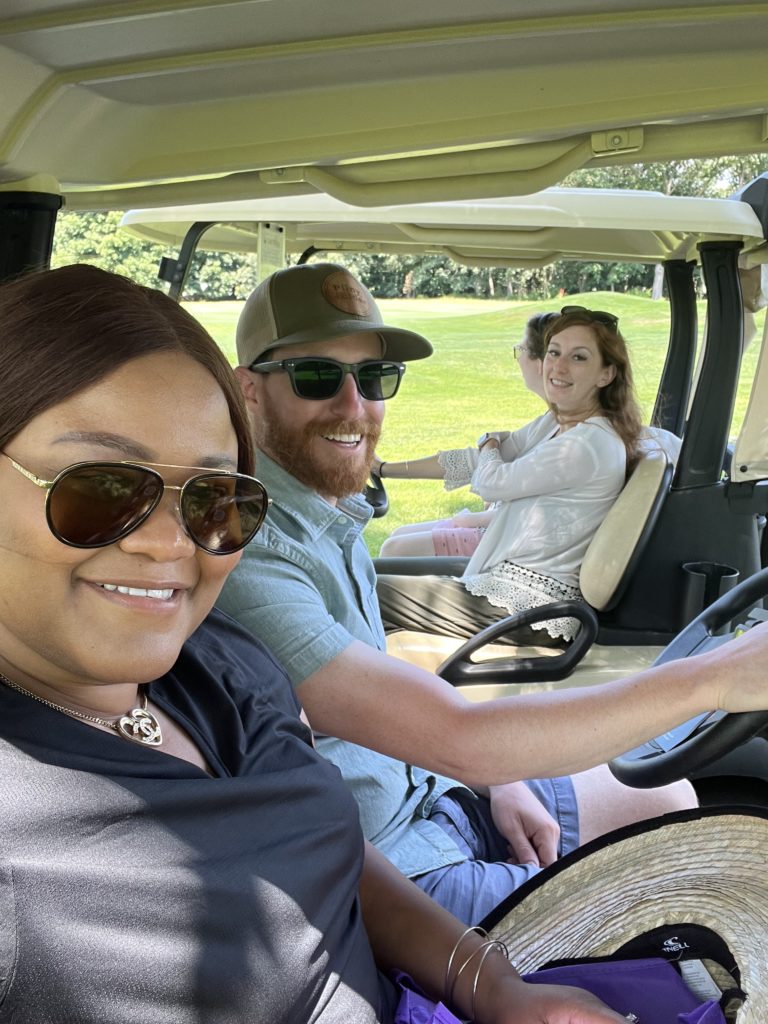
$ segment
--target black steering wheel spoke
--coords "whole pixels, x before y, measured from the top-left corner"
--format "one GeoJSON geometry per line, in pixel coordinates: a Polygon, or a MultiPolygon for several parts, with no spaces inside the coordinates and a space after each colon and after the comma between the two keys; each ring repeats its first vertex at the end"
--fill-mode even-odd
{"type": "Polygon", "coordinates": [[[389,506],[389,501],[387,493],[380,476],[372,471],[370,472],[370,483],[365,487],[364,496],[373,509],[373,518],[379,518],[387,514],[389,506]]]}

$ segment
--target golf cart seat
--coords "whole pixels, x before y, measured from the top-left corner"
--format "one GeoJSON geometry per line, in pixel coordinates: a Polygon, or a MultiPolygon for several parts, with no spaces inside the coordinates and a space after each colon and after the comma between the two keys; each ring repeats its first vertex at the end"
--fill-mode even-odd
{"type": "Polygon", "coordinates": [[[644,454],[637,464],[628,481],[592,539],[582,563],[579,579],[580,588],[585,600],[598,612],[611,610],[620,600],[639,561],[646,543],[657,521],[662,503],[671,483],[673,467],[663,450],[654,448],[644,454]]]}
{"type": "MultiPolygon", "coordinates": [[[[437,673],[456,685],[504,682],[507,675],[514,675],[514,683],[562,679],[568,675],[591,647],[598,633],[600,616],[584,615],[585,605],[599,613],[611,610],[620,601],[653,531],[672,480],[673,467],[662,449],[653,448],[645,452],[590,543],[580,570],[580,586],[585,602],[558,602],[557,617],[569,614],[564,605],[579,613],[583,628],[572,644],[565,650],[492,644],[505,633],[523,624],[531,624],[553,616],[549,605],[529,610],[501,620],[464,643],[454,638],[412,631],[399,631],[388,636],[387,651],[437,673]],[[482,647],[489,661],[471,662],[470,655],[482,647]]],[[[467,560],[438,556],[431,558],[380,558],[375,561],[377,573],[460,575],[467,560]]]]}

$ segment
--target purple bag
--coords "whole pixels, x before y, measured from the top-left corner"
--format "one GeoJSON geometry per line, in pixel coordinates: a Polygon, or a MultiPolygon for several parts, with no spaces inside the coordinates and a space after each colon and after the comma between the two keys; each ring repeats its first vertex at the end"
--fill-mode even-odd
{"type": "MultiPolygon", "coordinates": [[[[614,1010],[625,1015],[633,1013],[642,1021],[651,1021],[655,1024],[726,1024],[725,1018],[717,1000],[711,999],[703,1003],[691,991],[671,963],[660,958],[595,961],[577,963],[544,969],[524,976],[527,983],[568,985],[588,990],[614,1010]]],[[[461,1024],[457,1017],[441,1003],[436,1004],[422,995],[409,977],[402,973],[394,976],[401,993],[393,1024],[461,1024]]]]}
{"type": "Polygon", "coordinates": [[[410,977],[403,973],[397,973],[393,978],[401,993],[393,1024],[461,1024],[460,1020],[441,1003],[434,1003],[418,991],[417,987],[410,977]]]}
{"type": "Polygon", "coordinates": [[[725,1018],[717,1000],[711,999],[703,1003],[688,987],[672,964],[661,958],[595,961],[548,968],[523,976],[528,983],[570,985],[587,990],[618,1012],[626,1015],[633,1013],[642,1021],[651,1021],[655,1024],[726,1024],[725,1018]]]}

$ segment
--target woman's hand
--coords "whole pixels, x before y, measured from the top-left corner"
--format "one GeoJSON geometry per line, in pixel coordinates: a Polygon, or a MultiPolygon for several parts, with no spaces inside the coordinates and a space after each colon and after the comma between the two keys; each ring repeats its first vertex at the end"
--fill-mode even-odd
{"type": "Polygon", "coordinates": [[[498,450],[500,446],[498,435],[494,433],[484,433],[478,440],[478,449],[482,451],[488,448],[493,448],[498,450]]]}

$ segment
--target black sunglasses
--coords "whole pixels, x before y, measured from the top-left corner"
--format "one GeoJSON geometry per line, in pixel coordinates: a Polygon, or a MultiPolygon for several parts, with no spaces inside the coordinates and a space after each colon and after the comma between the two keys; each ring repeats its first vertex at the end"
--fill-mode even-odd
{"type": "Polygon", "coordinates": [[[181,486],[168,485],[152,465],[168,469],[203,468],[167,466],[153,463],[148,466],[124,462],[81,462],[65,468],[51,481],[41,480],[3,452],[16,470],[37,486],[47,489],[45,511],[49,528],[59,542],[78,548],[104,547],[123,538],[139,527],[159,505],[165,489],[179,490],[178,504],[184,529],[197,546],[210,554],[223,555],[234,553],[247,545],[262,524],[269,504],[267,493],[260,481],[247,475],[222,471],[206,470],[194,475],[181,486]]]}
{"type": "Polygon", "coordinates": [[[276,361],[256,362],[249,367],[251,371],[261,373],[287,372],[294,392],[300,398],[312,400],[323,400],[331,398],[339,392],[346,374],[352,374],[359,393],[365,400],[376,401],[390,399],[397,393],[405,368],[404,364],[392,361],[368,360],[353,364],[341,362],[330,358],[298,357],[276,361]]]}
{"type": "Polygon", "coordinates": [[[604,311],[596,310],[592,310],[586,307],[577,305],[563,306],[559,314],[562,316],[579,315],[604,324],[615,331],[618,327],[619,319],[616,315],[604,311]]]}

